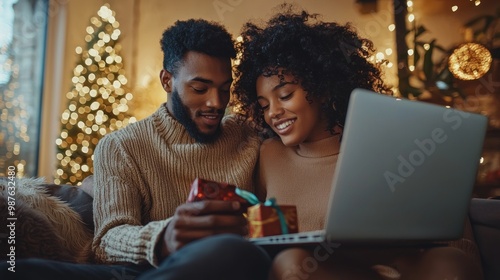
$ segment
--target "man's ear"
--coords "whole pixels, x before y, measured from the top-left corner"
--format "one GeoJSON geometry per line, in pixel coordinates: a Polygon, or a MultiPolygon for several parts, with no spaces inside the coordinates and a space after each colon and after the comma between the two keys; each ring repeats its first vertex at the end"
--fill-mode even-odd
{"type": "Polygon", "coordinates": [[[170,72],[164,69],[163,68],[160,72],[160,79],[162,86],[167,93],[168,93],[172,92],[173,76],[170,72]]]}

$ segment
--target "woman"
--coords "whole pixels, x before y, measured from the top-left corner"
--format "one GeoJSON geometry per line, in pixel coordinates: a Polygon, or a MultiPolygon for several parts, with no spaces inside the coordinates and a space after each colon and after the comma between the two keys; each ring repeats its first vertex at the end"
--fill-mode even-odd
{"type": "MultiPolygon", "coordinates": [[[[263,28],[250,22],[245,25],[242,34],[243,41],[237,45],[242,56],[236,70],[235,91],[239,105],[266,135],[271,137],[261,145],[259,164],[257,171],[258,193],[260,197],[276,197],[280,204],[296,204],[299,215],[299,230],[304,231],[323,229],[333,172],[337,159],[350,94],[353,89],[359,87],[390,95],[390,89],[383,83],[379,64],[369,63],[369,57],[374,54],[373,42],[359,37],[350,25],[340,25],[336,23],[319,21],[317,17],[306,12],[295,13],[286,5],[286,11],[271,18],[263,28]]],[[[314,257],[313,248],[301,248],[285,249],[274,258],[270,279],[341,279],[414,279],[479,279],[477,266],[471,265],[467,255],[452,246],[424,251],[417,249],[365,250],[339,250],[325,260],[316,258],[315,267],[308,266],[307,261],[314,257]]],[[[471,241],[463,240],[464,244],[475,246],[471,241]]]]}

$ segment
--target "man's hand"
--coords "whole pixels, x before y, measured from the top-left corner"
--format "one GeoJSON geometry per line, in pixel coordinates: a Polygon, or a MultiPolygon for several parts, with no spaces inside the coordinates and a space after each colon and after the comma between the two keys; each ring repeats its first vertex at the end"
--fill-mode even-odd
{"type": "Polygon", "coordinates": [[[186,203],[177,207],[176,212],[166,229],[163,237],[162,252],[162,258],[178,250],[189,242],[217,234],[226,233],[231,233],[245,236],[248,232],[246,219],[242,214],[240,202],[230,201],[225,201],[207,200],[198,202],[186,203]]]}

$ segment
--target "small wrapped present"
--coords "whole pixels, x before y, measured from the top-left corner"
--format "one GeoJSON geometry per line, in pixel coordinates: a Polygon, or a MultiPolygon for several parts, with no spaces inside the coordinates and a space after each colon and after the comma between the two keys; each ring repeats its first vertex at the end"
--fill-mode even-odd
{"type": "Polygon", "coordinates": [[[226,183],[217,182],[203,179],[197,178],[192,182],[190,193],[188,197],[188,202],[200,201],[205,200],[217,200],[234,201],[238,201],[242,203],[248,203],[245,199],[236,194],[236,186],[226,183]]]}
{"type": "Polygon", "coordinates": [[[298,232],[296,207],[291,205],[284,205],[278,206],[274,198],[269,199],[262,204],[253,193],[243,190],[231,184],[212,181],[199,178],[196,178],[192,183],[187,202],[210,200],[237,201],[241,203],[241,207],[242,213],[246,214],[249,225],[249,238],[293,233],[298,232]]]}
{"type": "Polygon", "coordinates": [[[252,238],[267,236],[278,235],[290,233],[298,233],[298,223],[296,206],[290,205],[276,205],[273,199],[267,201],[263,204],[259,204],[249,207],[247,211],[247,218],[249,222],[249,237],[252,238]]]}

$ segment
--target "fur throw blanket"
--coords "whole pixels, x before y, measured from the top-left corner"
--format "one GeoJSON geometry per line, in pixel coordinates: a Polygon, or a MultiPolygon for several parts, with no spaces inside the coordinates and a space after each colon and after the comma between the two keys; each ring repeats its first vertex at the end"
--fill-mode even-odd
{"type": "MultiPolygon", "coordinates": [[[[15,201],[8,196],[12,197],[12,184],[8,178],[0,178],[0,219],[8,225],[14,221],[15,226],[10,227],[0,227],[0,252],[9,252],[11,246],[15,246],[16,259],[33,257],[72,262],[83,263],[90,261],[91,251],[91,245],[93,234],[84,225],[79,214],[58,198],[47,194],[45,188],[41,186],[44,182],[43,178],[34,179],[28,178],[15,178],[15,201]],[[10,204],[13,208],[11,214],[8,208],[10,204]],[[6,220],[13,217],[18,219],[14,220],[6,220]],[[11,238],[15,241],[13,245],[11,238]]],[[[7,258],[6,254],[2,253],[0,259],[7,258]]]]}

